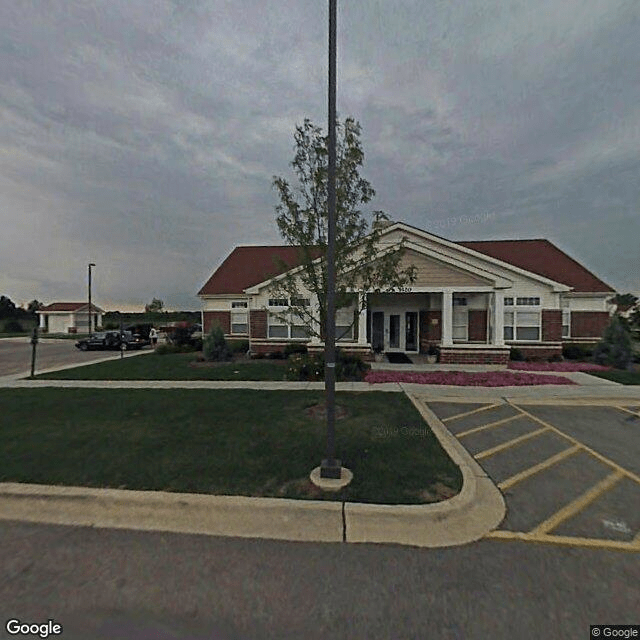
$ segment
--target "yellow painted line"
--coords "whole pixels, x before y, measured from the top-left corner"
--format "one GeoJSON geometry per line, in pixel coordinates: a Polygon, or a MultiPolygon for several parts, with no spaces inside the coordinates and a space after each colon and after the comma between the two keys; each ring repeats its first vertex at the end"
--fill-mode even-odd
{"type": "Polygon", "coordinates": [[[640,530],[637,535],[634,537],[633,542],[635,544],[639,546],[640,548],[640,530]]]}
{"type": "Polygon", "coordinates": [[[473,415],[480,412],[501,406],[502,406],[502,403],[496,403],[477,408],[473,410],[454,415],[440,420],[444,423],[464,417],[468,416],[473,415]]]}
{"type": "Polygon", "coordinates": [[[486,430],[506,423],[516,419],[524,417],[522,414],[518,414],[490,423],[477,427],[468,430],[454,435],[459,438],[464,437],[468,435],[486,430]]]}
{"type": "Polygon", "coordinates": [[[640,412],[633,411],[622,406],[615,405],[615,408],[640,418],[640,412]]]}
{"type": "Polygon", "coordinates": [[[485,538],[508,540],[520,540],[520,541],[584,547],[628,551],[640,553],[640,543],[636,540],[629,542],[613,540],[597,539],[567,536],[549,535],[532,536],[526,533],[501,530],[495,530],[487,534],[485,538]]]}
{"type": "Polygon", "coordinates": [[[536,436],[548,430],[549,428],[545,427],[523,435],[494,447],[481,452],[475,455],[474,458],[478,460],[486,458],[499,452],[536,436]]]}
{"type": "Polygon", "coordinates": [[[563,451],[513,476],[499,483],[498,488],[502,490],[505,490],[513,486],[519,482],[539,472],[552,466],[579,451],[580,451],[580,447],[575,445],[563,451]]]}
{"type": "Polygon", "coordinates": [[[566,434],[559,429],[525,410],[525,409],[508,400],[506,402],[523,413],[523,414],[554,432],[587,452],[599,460],[616,470],[625,475],[629,478],[640,484],[640,476],[626,469],[570,436],[566,434]]]}
{"type": "Polygon", "coordinates": [[[532,537],[536,537],[540,535],[545,534],[557,527],[560,523],[576,514],[587,506],[604,493],[612,488],[618,481],[624,477],[622,473],[615,471],[567,505],[529,532],[532,537]]]}

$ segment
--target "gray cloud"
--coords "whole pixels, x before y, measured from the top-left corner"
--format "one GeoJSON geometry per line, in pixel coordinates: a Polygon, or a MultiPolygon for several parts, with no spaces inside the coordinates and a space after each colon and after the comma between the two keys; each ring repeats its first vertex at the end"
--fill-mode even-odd
{"type": "MultiPolygon", "coordinates": [[[[273,174],[290,177],[294,126],[307,116],[324,127],[326,118],[326,6],[314,2],[113,0],[109,2],[50,1],[0,4],[0,210],[4,227],[0,239],[0,291],[18,301],[84,298],[87,261],[96,261],[96,296],[104,305],[141,305],[157,295],[174,308],[197,308],[196,291],[236,244],[279,242],[274,220],[273,174]]],[[[378,191],[371,209],[384,208],[391,216],[455,239],[548,237],[618,289],[640,291],[638,191],[640,108],[638,13],[634,3],[608,0],[523,0],[507,4],[498,1],[404,2],[390,7],[386,2],[339,3],[339,114],[355,116],[362,124],[366,163],[364,174],[378,191]],[[481,214],[477,224],[452,223],[433,229],[434,222],[481,214]]]]}

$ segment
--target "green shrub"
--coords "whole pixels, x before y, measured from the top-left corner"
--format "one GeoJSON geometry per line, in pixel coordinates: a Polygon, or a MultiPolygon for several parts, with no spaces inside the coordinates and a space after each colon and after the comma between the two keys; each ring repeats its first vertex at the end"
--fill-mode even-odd
{"type": "Polygon", "coordinates": [[[629,331],[616,315],[615,315],[605,330],[603,337],[596,347],[594,354],[594,359],[596,363],[604,365],[613,366],[619,369],[627,369],[632,362],[633,354],[631,337],[629,331]]]}
{"type": "Polygon", "coordinates": [[[302,343],[290,343],[285,346],[284,353],[285,357],[288,358],[294,354],[305,354],[308,352],[306,344],[302,343]]]}
{"type": "Polygon", "coordinates": [[[11,333],[20,333],[25,332],[20,322],[16,320],[10,320],[5,323],[4,332],[11,333]]]}
{"type": "Polygon", "coordinates": [[[226,342],[222,328],[216,324],[210,331],[203,340],[203,355],[206,361],[227,361],[232,359],[232,354],[226,342]]]}
{"type": "Polygon", "coordinates": [[[266,354],[267,359],[273,359],[280,360],[285,359],[285,355],[283,351],[274,351],[266,354]]]}
{"type": "MultiPolygon", "coordinates": [[[[325,363],[323,353],[313,354],[291,354],[286,374],[287,380],[296,381],[324,381],[325,363]]],[[[370,365],[362,361],[358,356],[344,354],[338,350],[336,360],[336,381],[363,381],[366,372],[370,369],[370,365]]]]}
{"type": "Polygon", "coordinates": [[[246,353],[249,349],[249,340],[232,340],[227,343],[229,348],[232,353],[246,353]]]}
{"type": "Polygon", "coordinates": [[[517,348],[513,347],[510,350],[510,360],[513,361],[520,361],[520,362],[525,360],[524,356],[521,350],[517,348]]]}
{"type": "Polygon", "coordinates": [[[574,360],[585,360],[592,357],[594,348],[588,345],[572,344],[565,344],[563,347],[562,354],[564,358],[574,360]]]}
{"type": "Polygon", "coordinates": [[[550,363],[559,362],[563,361],[563,357],[559,354],[555,354],[548,358],[548,360],[550,363]]]}

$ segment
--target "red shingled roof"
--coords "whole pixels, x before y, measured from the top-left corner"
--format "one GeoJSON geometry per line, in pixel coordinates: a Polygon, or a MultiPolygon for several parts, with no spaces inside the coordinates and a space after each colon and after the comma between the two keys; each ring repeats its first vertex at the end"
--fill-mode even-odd
{"type": "Polygon", "coordinates": [[[456,243],[471,249],[574,288],[575,292],[614,292],[614,289],[602,281],[580,264],[546,239],[533,239],[529,240],[469,241],[462,241],[456,243]]]}
{"type": "MultiPolygon", "coordinates": [[[[72,312],[84,307],[88,307],[88,302],[55,302],[41,308],[40,311],[52,312],[55,311],[67,311],[72,312]]],[[[103,310],[97,307],[92,303],[93,310],[98,312],[102,312],[103,310]]]]}
{"type": "Polygon", "coordinates": [[[242,246],[234,249],[203,286],[197,295],[232,294],[239,294],[245,289],[284,272],[278,265],[277,259],[284,261],[288,268],[292,268],[300,263],[299,248],[290,246],[242,246]]]}
{"type": "MultiPolygon", "coordinates": [[[[612,288],[594,275],[583,266],[547,240],[543,239],[527,240],[463,241],[455,243],[574,288],[575,292],[615,292],[612,288]]],[[[280,258],[291,268],[299,264],[299,248],[288,246],[242,246],[235,248],[199,291],[199,295],[232,294],[241,294],[243,290],[266,280],[283,272],[277,266],[275,259],[280,258]]]]}

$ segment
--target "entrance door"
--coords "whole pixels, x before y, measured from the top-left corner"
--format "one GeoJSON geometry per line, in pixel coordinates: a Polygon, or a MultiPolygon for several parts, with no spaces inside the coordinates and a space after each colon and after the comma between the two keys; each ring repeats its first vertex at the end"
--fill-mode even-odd
{"type": "Polygon", "coordinates": [[[371,315],[372,321],[372,347],[374,351],[384,351],[384,312],[376,311],[371,315]]]}
{"type": "Polygon", "coordinates": [[[398,314],[389,314],[389,349],[400,349],[400,322],[401,316],[398,314]]]}
{"type": "Polygon", "coordinates": [[[418,333],[417,329],[418,321],[418,316],[417,312],[405,312],[405,351],[417,351],[418,349],[417,339],[418,333]]]}

